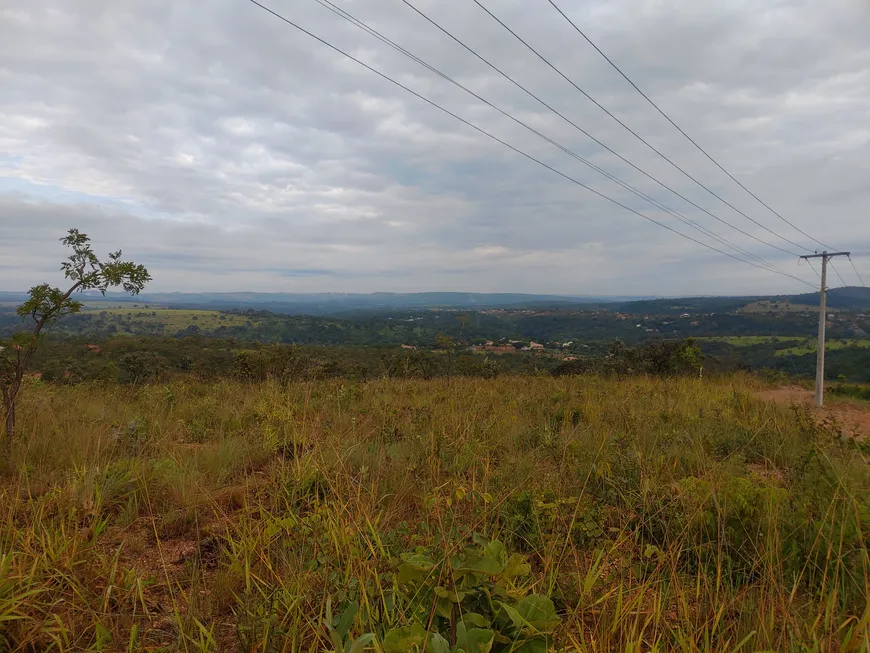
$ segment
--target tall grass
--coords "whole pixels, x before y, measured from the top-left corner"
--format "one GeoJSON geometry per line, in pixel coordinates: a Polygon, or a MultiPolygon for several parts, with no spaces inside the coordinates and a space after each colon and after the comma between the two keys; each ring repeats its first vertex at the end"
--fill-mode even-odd
{"type": "Polygon", "coordinates": [[[870,651],[867,536],[870,519],[870,473],[858,446],[820,428],[809,414],[760,402],[751,378],[694,379],[502,378],[491,380],[397,380],[360,383],[329,381],[301,384],[176,383],[132,389],[112,386],[28,387],[14,457],[14,471],[0,485],[0,650],[334,651],[328,620],[358,602],[349,637],[373,633],[369,648],[378,648],[388,628],[407,624],[409,615],[398,594],[396,571],[399,554],[417,549],[442,559],[477,538],[498,539],[532,566],[529,590],[552,597],[562,618],[554,646],[579,651],[870,651]]]}

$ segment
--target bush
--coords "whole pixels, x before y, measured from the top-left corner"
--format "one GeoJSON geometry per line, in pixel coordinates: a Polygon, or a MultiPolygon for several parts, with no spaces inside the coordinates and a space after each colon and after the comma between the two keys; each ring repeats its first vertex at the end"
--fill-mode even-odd
{"type": "Polygon", "coordinates": [[[605,357],[579,359],[562,363],[553,370],[554,376],[562,376],[594,372],[623,375],[636,374],[648,374],[661,377],[699,375],[702,367],[702,353],[692,337],[685,340],[652,340],[633,348],[626,347],[619,339],[612,341],[605,357]]]}
{"type": "Polygon", "coordinates": [[[432,653],[446,653],[462,651],[468,653],[545,651],[552,643],[552,633],[560,621],[552,601],[546,596],[528,593],[527,582],[531,569],[520,554],[509,555],[503,544],[496,540],[489,542],[475,536],[476,546],[456,555],[449,552],[429,557],[424,549],[401,555],[402,562],[395,577],[400,603],[410,614],[410,624],[388,630],[383,641],[384,653],[410,653],[424,648],[432,653]]]}
{"type": "Polygon", "coordinates": [[[159,380],[168,367],[166,359],[154,352],[146,351],[137,351],[122,355],[118,361],[119,375],[119,381],[123,383],[136,384],[148,383],[159,380]]]}

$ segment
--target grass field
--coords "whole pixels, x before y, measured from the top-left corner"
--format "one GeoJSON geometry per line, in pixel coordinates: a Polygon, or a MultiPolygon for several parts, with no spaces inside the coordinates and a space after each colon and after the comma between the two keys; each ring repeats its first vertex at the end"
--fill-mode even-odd
{"type": "Polygon", "coordinates": [[[867,651],[870,641],[868,536],[870,532],[870,470],[858,446],[824,430],[802,409],[780,407],[757,400],[758,383],[746,377],[699,380],[504,377],[492,380],[323,382],[300,384],[175,383],[143,387],[34,385],[25,389],[11,469],[0,480],[0,651],[253,651],[430,652],[657,651],[867,651]]]}
{"type": "Polygon", "coordinates": [[[247,324],[251,318],[246,316],[226,313],[210,310],[196,310],[153,308],[126,308],[107,308],[92,309],[97,312],[103,312],[119,320],[128,319],[157,324],[164,324],[167,333],[172,333],[195,324],[204,330],[210,330],[222,326],[237,326],[247,324]]]}
{"type": "Polygon", "coordinates": [[[150,310],[163,309],[168,308],[164,305],[158,304],[133,304],[129,302],[123,302],[104,300],[97,300],[87,299],[82,302],[84,311],[119,309],[150,310]]]}
{"type": "MultiPolygon", "coordinates": [[[[786,343],[794,343],[794,346],[777,350],[775,356],[797,356],[815,353],[817,348],[817,339],[783,336],[723,336],[721,337],[698,337],[697,341],[722,342],[737,347],[745,347],[774,342],[779,344],[786,343]]],[[[827,350],[835,350],[850,347],[870,348],[870,339],[850,339],[846,340],[828,339],[826,344],[827,350]]]]}
{"type": "Polygon", "coordinates": [[[698,337],[695,339],[701,342],[706,341],[722,342],[734,346],[751,346],[773,342],[779,343],[788,342],[802,343],[807,341],[807,338],[788,336],[710,336],[708,337],[698,337]]]}
{"type": "MultiPolygon", "coordinates": [[[[805,313],[818,313],[819,307],[817,306],[794,304],[788,301],[776,301],[762,300],[764,301],[755,302],[748,304],[741,309],[741,312],[748,313],[757,313],[761,312],[766,313],[770,312],[781,313],[788,313],[792,312],[805,313]]],[[[835,310],[830,309],[832,313],[835,310]]]]}
{"type": "MultiPolygon", "coordinates": [[[[786,349],[778,350],[775,355],[778,356],[799,356],[817,352],[817,341],[809,339],[802,345],[786,349]]],[[[844,341],[838,340],[828,340],[826,343],[826,350],[828,351],[841,349],[849,347],[870,348],[870,340],[861,340],[853,339],[844,341]]]]}

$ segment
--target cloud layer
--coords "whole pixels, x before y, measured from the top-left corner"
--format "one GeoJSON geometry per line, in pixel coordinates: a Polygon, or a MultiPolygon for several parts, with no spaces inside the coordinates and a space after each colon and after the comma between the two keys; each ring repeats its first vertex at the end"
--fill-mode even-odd
{"type": "MultiPolygon", "coordinates": [[[[16,289],[57,276],[61,234],[73,225],[91,234],[101,251],[120,247],[152,270],[154,290],[376,291],[448,290],[634,294],[742,293],[805,290],[797,281],[745,265],[697,245],[606,201],[494,142],[287,25],[246,0],[218,0],[208,3],[131,0],[127,2],[35,0],[0,13],[0,289],[16,289]]],[[[870,6],[857,0],[700,3],[690,0],[562,0],[560,6],[682,127],[769,205],[816,239],[856,251],[855,263],[870,275],[870,155],[870,6]]],[[[336,0],[337,4],[515,117],[709,229],[811,284],[816,277],[795,259],[732,230],[660,187],[605,151],[436,30],[400,0],[336,0]]],[[[488,8],[600,103],[716,193],[774,232],[808,248],[817,246],[749,197],[675,131],[543,0],[480,0],[488,8]]],[[[798,250],[727,207],[633,138],[470,0],[410,0],[420,9],[591,134],[694,202],[764,241],[798,250]]],[[[719,248],[725,248],[598,174],[524,128],[349,24],[312,0],[269,0],[268,6],[418,92],[553,167],[662,223],[719,248]]],[[[849,266],[839,267],[847,282],[857,282],[849,266]]]]}

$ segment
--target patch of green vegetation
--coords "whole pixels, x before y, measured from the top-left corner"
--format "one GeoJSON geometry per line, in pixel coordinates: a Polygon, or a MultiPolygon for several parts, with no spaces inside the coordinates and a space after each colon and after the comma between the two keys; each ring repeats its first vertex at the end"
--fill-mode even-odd
{"type": "Polygon", "coordinates": [[[818,313],[818,306],[799,304],[794,304],[787,300],[764,300],[746,304],[739,312],[746,313],[811,313],[813,312],[818,313]]]}
{"type": "MultiPolygon", "coordinates": [[[[858,348],[863,349],[870,348],[870,340],[863,339],[859,340],[856,339],[846,340],[837,339],[839,340],[829,340],[826,344],[826,350],[831,351],[849,348],[858,348]]],[[[800,356],[808,354],[814,354],[817,350],[817,342],[813,340],[809,339],[803,345],[776,351],[775,355],[779,357],[788,356],[800,356]]]]}
{"type": "Polygon", "coordinates": [[[168,308],[165,305],[148,303],[136,304],[126,301],[122,302],[107,300],[99,300],[87,299],[82,301],[83,307],[83,312],[98,310],[123,309],[149,310],[162,309],[168,308]]]}
{"type": "Polygon", "coordinates": [[[839,398],[849,402],[857,402],[870,408],[870,385],[864,384],[849,384],[841,380],[840,382],[831,385],[827,387],[826,392],[834,398],[839,398]]]}
{"type": "Polygon", "coordinates": [[[211,330],[223,326],[245,326],[252,322],[257,323],[257,319],[242,315],[211,310],[170,309],[162,308],[124,308],[101,309],[99,313],[107,317],[110,324],[122,325],[126,322],[135,322],[145,325],[163,326],[163,333],[171,334],[189,327],[195,326],[202,330],[211,330]]]}
{"type": "Polygon", "coordinates": [[[770,343],[774,343],[793,342],[797,343],[804,342],[806,338],[798,338],[791,336],[712,336],[708,337],[699,337],[696,339],[700,341],[717,342],[722,342],[733,346],[744,347],[770,343]]]}

